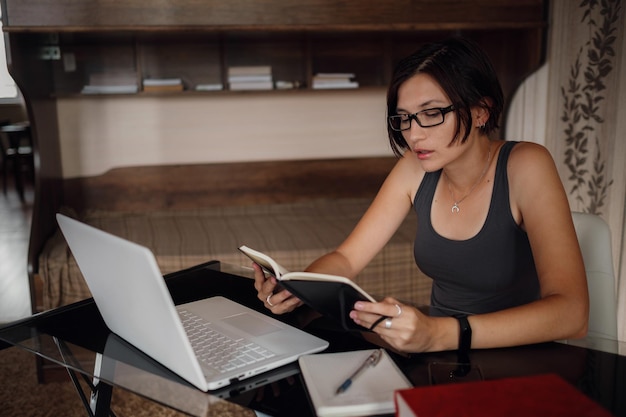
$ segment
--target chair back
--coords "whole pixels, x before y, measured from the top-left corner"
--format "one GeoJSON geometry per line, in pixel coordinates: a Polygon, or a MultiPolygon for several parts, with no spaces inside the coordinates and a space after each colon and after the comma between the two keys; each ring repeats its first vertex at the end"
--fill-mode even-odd
{"type": "Polygon", "coordinates": [[[590,305],[588,336],[617,340],[617,314],[615,280],[611,244],[611,234],[607,223],[600,217],[593,214],[577,212],[572,212],[573,219],[585,266],[589,293],[590,305]]]}

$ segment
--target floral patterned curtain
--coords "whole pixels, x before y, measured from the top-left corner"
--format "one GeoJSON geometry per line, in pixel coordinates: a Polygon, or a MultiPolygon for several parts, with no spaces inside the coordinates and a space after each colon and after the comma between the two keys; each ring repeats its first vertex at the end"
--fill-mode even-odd
{"type": "Polygon", "coordinates": [[[617,282],[619,339],[626,342],[626,230],[625,226],[626,176],[626,24],[624,5],[621,0],[552,0],[551,5],[551,18],[549,32],[547,61],[549,65],[546,119],[546,145],[554,157],[567,192],[572,210],[598,214],[608,222],[612,234],[613,256],[617,282]]]}

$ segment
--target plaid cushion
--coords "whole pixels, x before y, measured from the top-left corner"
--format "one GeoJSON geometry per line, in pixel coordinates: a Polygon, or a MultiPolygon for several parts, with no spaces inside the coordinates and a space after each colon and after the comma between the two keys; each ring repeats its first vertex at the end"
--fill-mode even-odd
{"type": "MultiPolygon", "coordinates": [[[[224,263],[249,266],[251,262],[236,249],[243,244],[269,254],[289,270],[303,269],[316,258],[336,248],[354,227],[371,202],[367,199],[337,199],[295,203],[211,208],[191,211],[121,212],[88,212],[83,220],[96,227],[150,248],[154,253],[162,273],[167,274],[211,260],[219,260],[224,263]]],[[[357,283],[374,296],[391,296],[410,302],[425,304],[429,301],[431,282],[416,267],[413,258],[413,242],[415,231],[415,218],[410,214],[386,246],[356,278],[357,283]]],[[[61,235],[58,231],[47,243],[40,257],[39,273],[44,283],[44,308],[49,309],[77,301],[91,296],[82,276],[61,235]]]]}

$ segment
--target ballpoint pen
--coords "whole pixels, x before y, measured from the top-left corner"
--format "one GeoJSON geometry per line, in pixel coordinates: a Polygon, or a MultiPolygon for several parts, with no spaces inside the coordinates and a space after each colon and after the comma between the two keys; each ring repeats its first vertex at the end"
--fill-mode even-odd
{"type": "Polygon", "coordinates": [[[380,360],[382,353],[382,349],[377,349],[368,356],[366,360],[362,363],[356,371],[352,374],[338,387],[336,391],[336,395],[345,392],[352,384],[355,379],[367,368],[376,366],[380,360]]]}

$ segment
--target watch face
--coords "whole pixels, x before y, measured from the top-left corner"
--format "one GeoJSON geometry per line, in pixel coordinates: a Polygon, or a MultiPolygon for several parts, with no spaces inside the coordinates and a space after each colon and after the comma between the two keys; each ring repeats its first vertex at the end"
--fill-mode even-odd
{"type": "Polygon", "coordinates": [[[470,350],[471,346],[471,342],[472,332],[467,316],[464,315],[456,317],[459,323],[460,328],[459,343],[458,349],[460,353],[465,354],[470,350]]]}

